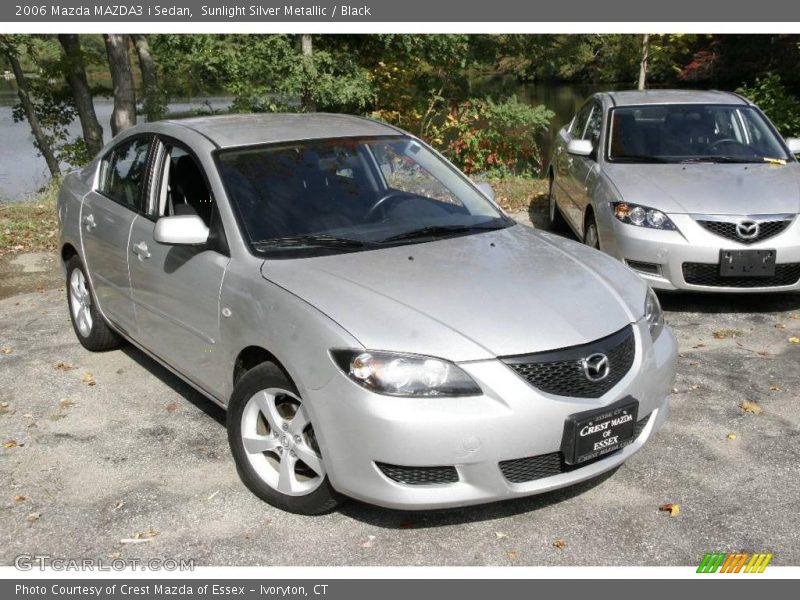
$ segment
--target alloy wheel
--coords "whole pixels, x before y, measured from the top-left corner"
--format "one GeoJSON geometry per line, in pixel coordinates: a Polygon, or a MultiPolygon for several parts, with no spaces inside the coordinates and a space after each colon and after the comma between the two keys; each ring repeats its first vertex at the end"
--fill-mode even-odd
{"type": "Polygon", "coordinates": [[[69,283],[69,292],[70,306],[76,326],[80,334],[84,337],[88,337],[92,333],[93,320],[91,312],[91,297],[84,274],[81,270],[76,268],[72,270],[69,283]]]}
{"type": "Polygon", "coordinates": [[[309,417],[300,399],[295,393],[280,388],[269,388],[256,393],[246,402],[241,419],[241,436],[247,459],[259,478],[276,491],[291,496],[304,496],[314,491],[325,481],[325,470],[309,417]]]}

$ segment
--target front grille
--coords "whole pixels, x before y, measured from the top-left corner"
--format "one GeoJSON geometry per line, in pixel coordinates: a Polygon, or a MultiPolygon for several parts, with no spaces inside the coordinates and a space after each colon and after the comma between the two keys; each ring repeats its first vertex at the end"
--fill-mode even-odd
{"type": "Polygon", "coordinates": [[[724,277],[720,275],[720,268],[718,264],[696,263],[683,263],[682,268],[684,280],[689,284],[705,286],[743,288],[774,287],[794,285],[800,280],[800,263],[792,263],[776,264],[775,276],[763,277],[749,277],[745,276],[735,277],[724,277]]]}
{"type": "MultiPolygon", "coordinates": [[[[577,465],[568,465],[564,462],[563,455],[560,451],[536,456],[499,462],[499,467],[505,479],[512,483],[524,483],[568,472],[588,465],[615,454],[620,450],[577,465]]],[[[649,421],[649,414],[637,422],[634,432],[634,439],[638,438],[649,421]]]]}
{"type": "Polygon", "coordinates": [[[592,398],[600,397],[617,384],[630,371],[635,355],[635,338],[630,325],[615,333],[592,343],[557,350],[512,357],[507,357],[500,359],[534,387],[544,392],[561,396],[592,398]],[[580,360],[600,352],[608,357],[610,370],[607,377],[599,381],[590,381],[585,374],[580,360]]]}
{"type": "Polygon", "coordinates": [[[697,220],[697,222],[706,229],[719,236],[745,244],[752,244],[772,237],[784,231],[791,223],[791,219],[784,220],[762,221],[759,222],[759,232],[757,236],[751,239],[742,239],[736,232],[737,222],[702,220],[697,220]]]}
{"type": "Polygon", "coordinates": [[[415,467],[401,466],[377,462],[376,464],[381,471],[389,478],[396,482],[411,485],[423,485],[456,483],[459,479],[458,474],[454,466],[415,467]]]}

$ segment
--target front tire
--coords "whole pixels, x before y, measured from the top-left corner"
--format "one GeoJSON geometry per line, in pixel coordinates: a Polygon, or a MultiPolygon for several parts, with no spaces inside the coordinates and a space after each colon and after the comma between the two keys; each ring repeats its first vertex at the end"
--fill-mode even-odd
{"type": "Polygon", "coordinates": [[[228,438],[239,476],[248,489],[261,499],[280,509],[297,514],[316,515],[331,511],[341,503],[342,498],[330,485],[311,421],[296,387],[280,369],[271,363],[263,363],[248,371],[236,385],[227,410],[227,422],[228,438]]]}
{"type": "Polygon", "coordinates": [[[589,214],[586,218],[586,221],[584,229],[584,243],[588,246],[598,250],[600,249],[599,236],[596,222],[593,215],[589,214]]]}
{"type": "Polygon", "coordinates": [[[96,301],[91,289],[82,262],[76,254],[67,262],[66,269],[67,273],[66,286],[69,314],[76,335],[82,346],[88,350],[96,352],[117,348],[121,343],[121,338],[108,326],[97,308],[96,301]]]}

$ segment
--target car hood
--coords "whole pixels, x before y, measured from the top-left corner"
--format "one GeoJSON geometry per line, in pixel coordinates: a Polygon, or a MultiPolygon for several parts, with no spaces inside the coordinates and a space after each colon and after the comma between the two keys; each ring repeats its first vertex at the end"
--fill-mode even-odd
{"type": "Polygon", "coordinates": [[[314,258],[264,261],[261,270],[263,277],[298,296],[340,324],[366,348],[432,355],[459,362],[535,352],[586,343],[614,332],[642,317],[647,285],[622,264],[605,255],[569,240],[517,225],[506,229],[404,246],[314,258]]]}
{"type": "Polygon", "coordinates": [[[731,214],[736,215],[794,213],[800,211],[800,165],[792,162],[786,165],[756,164],[620,164],[606,163],[604,170],[625,201],[655,208],[667,213],[731,214]]]}

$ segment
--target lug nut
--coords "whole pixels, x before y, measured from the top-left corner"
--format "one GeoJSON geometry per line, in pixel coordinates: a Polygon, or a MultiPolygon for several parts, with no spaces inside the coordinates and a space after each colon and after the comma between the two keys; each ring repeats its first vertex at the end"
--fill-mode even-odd
{"type": "Polygon", "coordinates": [[[281,426],[282,430],[287,431],[289,426],[288,427],[288,423],[284,422],[283,422],[281,426]]]}
{"type": "Polygon", "coordinates": [[[301,437],[299,435],[295,435],[294,438],[294,442],[299,444],[301,441],[301,437]]]}
{"type": "Polygon", "coordinates": [[[290,450],[290,454],[292,457],[296,457],[296,454],[294,450],[290,450]]]}

